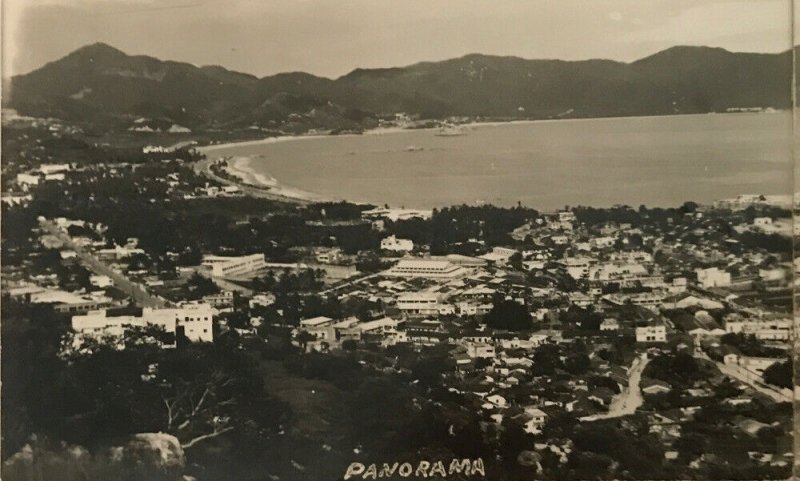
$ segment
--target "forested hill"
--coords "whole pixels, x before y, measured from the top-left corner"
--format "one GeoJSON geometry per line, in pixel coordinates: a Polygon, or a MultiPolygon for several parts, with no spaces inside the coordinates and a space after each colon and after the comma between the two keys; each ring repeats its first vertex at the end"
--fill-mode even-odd
{"type": "Polygon", "coordinates": [[[528,59],[475,54],[438,62],[425,62],[399,68],[359,69],[334,80],[299,72],[281,74],[260,78],[214,66],[198,67],[187,63],[164,61],[149,56],[132,56],[105,44],[88,45],[35,71],[10,79],[10,95],[4,96],[4,104],[22,114],[101,123],[115,126],[165,129],[175,124],[193,129],[237,128],[254,127],[280,129],[293,121],[309,128],[352,129],[372,127],[379,118],[402,112],[422,118],[439,119],[452,116],[504,118],[561,118],[720,112],[732,108],[790,108],[791,52],[775,54],[736,53],[717,48],[676,46],[631,63],[602,60],[569,61],[528,59]]]}

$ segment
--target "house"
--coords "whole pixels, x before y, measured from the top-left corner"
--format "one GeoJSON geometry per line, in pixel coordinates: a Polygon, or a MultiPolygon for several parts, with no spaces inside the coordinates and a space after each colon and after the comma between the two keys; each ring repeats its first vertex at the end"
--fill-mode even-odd
{"type": "Polygon", "coordinates": [[[318,262],[324,264],[334,264],[340,262],[342,258],[342,253],[341,249],[337,248],[329,248],[317,252],[315,257],[318,262]]]}
{"type": "Polygon", "coordinates": [[[78,335],[78,343],[82,338],[89,337],[98,338],[109,337],[118,339],[120,348],[124,348],[124,339],[129,329],[138,327],[155,326],[163,328],[166,333],[173,334],[181,333],[192,342],[213,342],[213,308],[209,305],[204,303],[188,304],[175,308],[129,308],[107,309],[91,311],[86,314],[73,316],[71,322],[72,328],[78,335]]]}
{"type": "Polygon", "coordinates": [[[70,170],[71,168],[70,164],[41,164],[38,169],[39,172],[44,175],[48,175],[65,172],[70,170]]]}
{"type": "Polygon", "coordinates": [[[362,335],[380,335],[396,328],[401,322],[389,317],[385,317],[380,319],[369,321],[354,326],[361,331],[362,335]]]}
{"type": "Polygon", "coordinates": [[[594,401],[603,406],[609,406],[614,396],[614,392],[607,387],[603,386],[594,389],[590,395],[588,395],[588,399],[594,401]]]}
{"type": "Polygon", "coordinates": [[[333,327],[333,319],[323,316],[300,320],[300,330],[308,333],[312,335],[316,341],[324,341],[330,344],[331,342],[336,340],[336,335],[335,330],[333,327]]]}
{"type": "Polygon", "coordinates": [[[652,395],[655,394],[662,394],[671,391],[672,386],[667,383],[666,382],[654,379],[648,380],[643,380],[641,390],[643,393],[652,395]]]}
{"type": "Polygon", "coordinates": [[[25,173],[21,173],[16,175],[16,183],[22,187],[26,187],[32,185],[38,185],[40,178],[38,175],[27,174],[25,173]]]}
{"type": "Polygon", "coordinates": [[[440,307],[440,303],[443,299],[443,295],[437,292],[416,292],[399,295],[395,304],[402,314],[410,316],[431,316],[439,314],[440,307]]]}
{"type": "Polygon", "coordinates": [[[601,322],[600,327],[600,331],[618,331],[620,327],[619,323],[617,319],[611,318],[606,318],[601,322]]]}
{"type": "Polygon", "coordinates": [[[393,235],[388,237],[381,240],[380,246],[381,250],[384,250],[396,252],[408,252],[413,250],[414,246],[413,241],[406,239],[400,239],[393,235]]]}
{"type": "Polygon", "coordinates": [[[101,288],[105,288],[110,287],[114,285],[114,281],[108,276],[104,275],[91,275],[89,281],[90,279],[90,284],[96,287],[101,288]]]}
{"type": "Polygon", "coordinates": [[[587,277],[589,273],[589,269],[593,259],[586,257],[567,257],[559,263],[564,266],[568,274],[573,278],[577,280],[587,277]]]}
{"type": "Polygon", "coordinates": [[[666,327],[662,324],[653,325],[636,327],[635,330],[636,342],[643,343],[662,343],[666,342],[666,327]]]}
{"type": "Polygon", "coordinates": [[[267,307],[275,303],[276,299],[275,295],[268,293],[261,293],[253,296],[248,302],[250,309],[252,309],[258,306],[267,307]]]}
{"type": "Polygon", "coordinates": [[[490,403],[495,407],[502,408],[507,406],[507,400],[502,396],[498,394],[492,394],[494,395],[487,396],[486,399],[487,402],[490,403]]]}
{"type": "Polygon", "coordinates": [[[698,282],[703,288],[707,289],[717,287],[727,287],[731,285],[731,274],[723,271],[716,267],[712,268],[700,269],[695,270],[698,282]]]}
{"type": "Polygon", "coordinates": [[[507,248],[501,247],[495,247],[488,253],[479,257],[482,259],[484,259],[490,263],[501,265],[506,265],[509,261],[512,256],[518,252],[514,249],[507,248]]]}
{"type": "Polygon", "coordinates": [[[467,351],[467,355],[471,358],[480,358],[485,359],[494,358],[496,354],[494,345],[489,344],[476,342],[474,343],[469,343],[466,345],[467,351]]]}
{"type": "Polygon", "coordinates": [[[233,306],[235,296],[233,291],[220,291],[219,293],[208,295],[203,297],[202,300],[207,303],[218,309],[232,308],[233,306]]]}
{"type": "Polygon", "coordinates": [[[674,309],[683,309],[695,307],[707,310],[716,310],[724,308],[724,304],[721,302],[706,298],[693,295],[685,295],[674,299],[676,300],[669,302],[665,302],[666,305],[674,309]]]}
{"type": "Polygon", "coordinates": [[[547,420],[547,414],[540,409],[534,406],[529,406],[525,408],[524,415],[530,418],[525,422],[524,427],[525,432],[532,434],[541,434],[547,420]]]}

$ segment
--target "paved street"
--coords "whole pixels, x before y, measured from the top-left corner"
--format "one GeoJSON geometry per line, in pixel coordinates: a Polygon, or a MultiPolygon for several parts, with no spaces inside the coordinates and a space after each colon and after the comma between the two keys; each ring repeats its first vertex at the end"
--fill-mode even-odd
{"type": "Polygon", "coordinates": [[[105,275],[111,278],[118,289],[132,296],[135,303],[144,307],[164,307],[167,303],[162,299],[149,293],[144,286],[131,280],[124,275],[113,270],[105,263],[97,258],[90,252],[74,243],[70,236],[62,231],[51,221],[44,221],[40,225],[47,233],[56,237],[67,247],[75,252],[83,265],[92,272],[99,275],[105,275]]]}
{"type": "Polygon", "coordinates": [[[764,383],[762,379],[758,374],[734,365],[727,365],[719,362],[715,364],[723,374],[745,384],[762,394],[771,398],[776,402],[792,402],[792,396],[785,393],[764,383]]]}
{"type": "Polygon", "coordinates": [[[608,413],[584,417],[579,420],[583,421],[593,421],[620,417],[634,414],[637,408],[643,404],[643,399],[640,388],[641,376],[644,369],[650,360],[644,355],[635,359],[628,371],[629,378],[627,387],[619,394],[613,397],[608,413]]]}
{"type": "Polygon", "coordinates": [[[737,381],[745,384],[762,394],[771,398],[776,402],[788,402],[792,401],[792,396],[764,383],[762,378],[757,374],[735,365],[727,365],[723,363],[714,361],[704,352],[700,350],[695,350],[693,354],[696,358],[714,362],[720,371],[727,376],[737,381]]]}

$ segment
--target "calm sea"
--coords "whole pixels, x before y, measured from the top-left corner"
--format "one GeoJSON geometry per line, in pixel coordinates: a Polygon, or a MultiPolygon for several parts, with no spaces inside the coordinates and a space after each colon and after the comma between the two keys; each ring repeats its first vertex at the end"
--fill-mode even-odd
{"type": "Polygon", "coordinates": [[[508,206],[518,203],[543,210],[576,205],[608,206],[614,204],[676,206],[688,200],[707,202],[746,193],[783,194],[792,193],[791,113],[759,114],[727,114],[550,121],[475,126],[462,136],[442,137],[429,130],[355,136],[336,136],[270,143],[232,146],[214,150],[209,156],[240,155],[252,156],[252,170],[277,178],[280,183],[332,198],[418,208],[440,207],[445,205],[487,203],[508,206]]]}

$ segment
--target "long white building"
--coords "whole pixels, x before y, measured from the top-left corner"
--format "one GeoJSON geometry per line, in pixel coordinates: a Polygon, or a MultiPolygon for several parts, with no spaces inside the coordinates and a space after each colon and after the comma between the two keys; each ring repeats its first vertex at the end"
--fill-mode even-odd
{"type": "Polygon", "coordinates": [[[72,317],[72,328],[79,336],[99,338],[108,337],[115,337],[123,341],[126,331],[132,328],[152,326],[162,327],[166,333],[177,334],[180,330],[191,342],[213,342],[213,309],[209,304],[200,303],[184,305],[180,307],[159,309],[152,308],[132,309],[106,309],[90,311],[86,314],[72,317]]]}
{"type": "Polygon", "coordinates": [[[454,278],[466,275],[469,271],[448,261],[423,260],[425,259],[416,260],[402,259],[394,266],[383,273],[384,275],[388,276],[414,278],[414,277],[431,278],[454,278]]]}
{"type": "Polygon", "coordinates": [[[202,265],[211,269],[212,276],[225,278],[228,277],[236,277],[246,275],[268,267],[263,254],[254,254],[244,256],[225,256],[205,255],[202,261],[202,265]]]}

